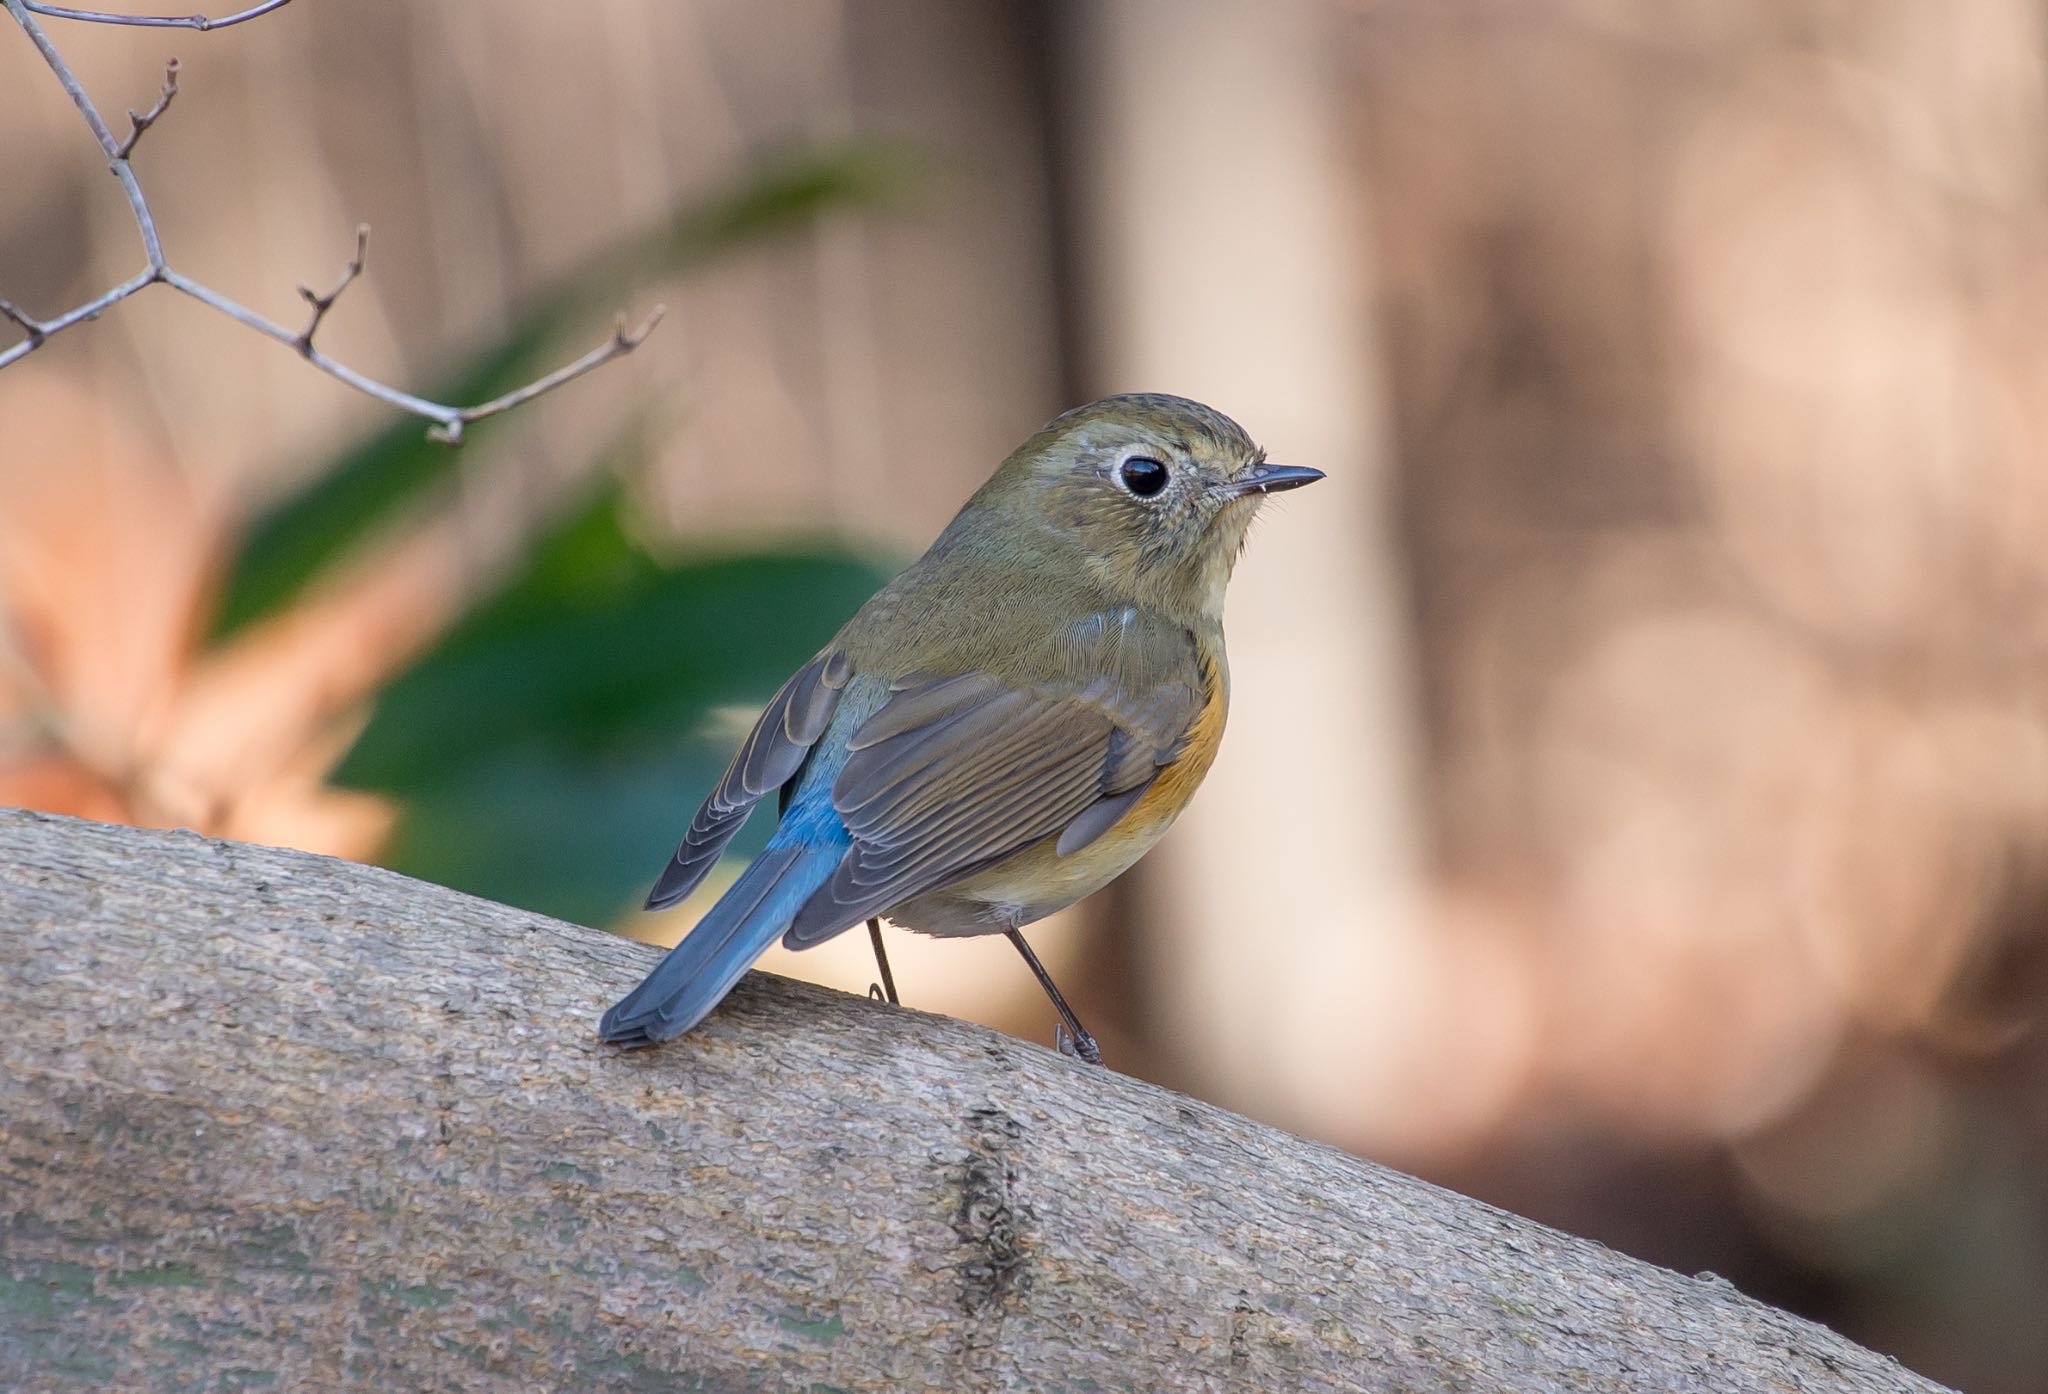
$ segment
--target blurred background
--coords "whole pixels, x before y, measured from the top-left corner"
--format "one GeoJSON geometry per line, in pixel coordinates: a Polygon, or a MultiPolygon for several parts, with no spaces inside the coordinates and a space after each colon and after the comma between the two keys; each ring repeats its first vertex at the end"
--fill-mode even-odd
{"type": "MultiPolygon", "coordinates": [[[[763,699],[1047,416],[1107,391],[1163,389],[1207,400],[1331,482],[1269,508],[1232,589],[1234,714],[1222,755],[1195,809],[1135,874],[1035,936],[1114,1064],[1688,1272],[1711,1270],[1975,1394],[2048,1389],[2048,606],[2048,14],[2035,0],[1604,0],[1021,4],[302,0],[258,22],[211,34],[47,24],[105,111],[147,106],[175,53],[184,91],[136,157],[174,266],[290,324],[349,256],[357,221],[374,226],[369,268],[320,331],[328,352],[402,387],[474,401],[599,343],[615,312],[670,311],[640,352],[477,431],[459,453],[203,307],[154,289],[0,372],[0,802],[332,851],[651,940],[672,941],[707,902],[648,918],[632,907],[763,699]]],[[[50,317],[141,266],[134,225],[76,114],[20,33],[0,32],[0,295],[50,317]]],[[[906,1000],[1049,1041],[1051,1013],[1006,945],[890,940],[906,1000]]],[[[862,935],[766,965],[862,992],[873,975],[862,935]]]]}

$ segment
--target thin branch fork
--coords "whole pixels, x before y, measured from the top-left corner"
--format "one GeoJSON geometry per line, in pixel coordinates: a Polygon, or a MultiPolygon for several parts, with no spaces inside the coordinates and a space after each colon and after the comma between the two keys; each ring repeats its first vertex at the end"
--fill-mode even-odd
{"type": "Polygon", "coordinates": [[[23,331],[25,339],[0,351],[0,369],[41,348],[56,333],[90,319],[153,284],[162,282],[253,330],[290,347],[318,369],[355,390],[432,423],[429,437],[450,444],[460,444],[468,425],[529,401],[636,349],[663,316],[658,304],[637,328],[629,330],[623,316],[609,339],[582,357],[526,385],[481,404],[462,406],[430,401],[370,377],[318,351],[313,336],[338,298],[365,270],[368,228],[358,226],[356,251],[333,288],[323,295],[301,285],[300,293],[312,310],[304,329],[292,331],[172,268],[164,253],[152,210],[130,160],[142,135],[163,115],[178,92],[179,62],[168,60],[159,100],[146,112],[129,111],[130,130],[118,140],[69,66],[37,22],[36,15],[100,23],[214,29],[254,19],[282,7],[290,0],[271,0],[220,19],[123,16],[52,6],[36,0],[0,0],[40,53],[94,135],[122,187],[143,242],[147,268],[95,298],[45,321],[0,298],[0,315],[23,331]]]}
{"type": "Polygon", "coordinates": [[[40,346],[49,332],[41,321],[36,320],[4,297],[0,297],[0,314],[23,330],[26,337],[25,342],[31,350],[40,346]]]}
{"type": "Polygon", "coordinates": [[[350,284],[362,274],[366,263],[369,228],[368,224],[359,224],[356,230],[356,252],[331,290],[323,296],[302,283],[298,291],[313,311],[309,322],[296,341],[296,346],[303,356],[311,357],[313,336],[327,313],[350,284]]]}

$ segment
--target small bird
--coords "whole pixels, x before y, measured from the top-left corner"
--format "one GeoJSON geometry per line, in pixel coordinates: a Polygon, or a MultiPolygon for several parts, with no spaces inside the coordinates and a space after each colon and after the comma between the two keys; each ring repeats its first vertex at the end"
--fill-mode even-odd
{"type": "Polygon", "coordinates": [[[1075,1055],[1098,1064],[1101,1055],[1018,930],[1106,886],[1156,844],[1189,801],[1217,754],[1229,696],[1222,621],[1226,584],[1262,498],[1324,477],[1317,469],[1270,464],[1237,423],[1205,405],[1163,394],[1106,398],[1056,417],[1004,461],[921,558],[882,589],[776,693],[694,820],[645,904],[653,911],[677,904],[700,883],[761,799],[777,792],[781,817],[764,850],[646,979],[602,1016],[601,1038],[630,1048],[666,1040],[699,1024],[775,939],[802,950],[867,921],[890,1000],[895,1001],[878,919],[937,936],[1005,933],[1051,998],[1075,1055]]]}

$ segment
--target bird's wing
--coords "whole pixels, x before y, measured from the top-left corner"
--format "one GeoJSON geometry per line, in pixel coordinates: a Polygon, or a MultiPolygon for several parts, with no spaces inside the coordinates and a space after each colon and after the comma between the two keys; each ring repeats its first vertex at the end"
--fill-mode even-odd
{"type": "Polygon", "coordinates": [[[791,948],[806,948],[916,895],[949,884],[1057,834],[1061,854],[1074,852],[1100,836],[1137,801],[1178,751],[1206,696],[1192,668],[1186,678],[1153,684],[1137,693],[1109,679],[1064,692],[1023,692],[983,673],[918,681],[897,692],[855,731],[830,795],[852,841],[832,876],[796,914],[783,941],[791,948]]]}
{"type": "Polygon", "coordinates": [[[656,911],[676,904],[696,888],[761,798],[792,779],[829,723],[852,671],[844,655],[829,649],[798,670],[772,698],[722,778],[695,815],[679,847],[647,899],[646,908],[656,911]]]}

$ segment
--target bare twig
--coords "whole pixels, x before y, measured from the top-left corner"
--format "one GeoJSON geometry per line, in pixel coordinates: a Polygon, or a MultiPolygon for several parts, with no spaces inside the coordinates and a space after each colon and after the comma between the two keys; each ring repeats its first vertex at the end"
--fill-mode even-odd
{"type": "Polygon", "coordinates": [[[298,350],[313,366],[365,394],[435,423],[428,433],[434,439],[452,444],[460,443],[467,424],[519,405],[634,349],[666,310],[657,304],[639,330],[632,334],[616,332],[604,345],[581,358],[516,391],[475,406],[461,407],[433,402],[376,381],[311,347],[300,348],[300,334],[263,316],[168,267],[160,278],[168,285],[260,333],[298,350]]]}
{"type": "Polygon", "coordinates": [[[356,253],[348,263],[333,288],[323,296],[302,283],[298,291],[312,309],[310,320],[295,342],[302,356],[311,356],[313,337],[328,311],[352,282],[362,274],[366,263],[369,228],[367,224],[359,224],[356,231],[356,253]]]}
{"type": "Polygon", "coordinates": [[[236,25],[262,16],[288,5],[292,0],[268,0],[239,12],[217,19],[201,15],[183,16],[140,16],[74,9],[41,3],[37,0],[23,0],[23,8],[33,13],[54,18],[111,25],[150,27],[175,27],[207,31],[236,25]]]}
{"type": "Polygon", "coordinates": [[[166,110],[177,93],[178,59],[171,58],[166,61],[165,78],[158,102],[146,113],[138,114],[131,108],[128,113],[132,129],[113,154],[116,160],[127,160],[143,134],[166,110]]]}
{"type": "Polygon", "coordinates": [[[95,319],[107,308],[154,283],[160,278],[154,270],[145,270],[92,300],[65,312],[51,320],[35,322],[10,304],[6,317],[28,330],[28,339],[0,352],[0,369],[38,348],[51,336],[78,323],[95,319]]]}
{"type": "Polygon", "coordinates": [[[112,158],[117,152],[117,143],[75,76],[29,13],[27,0],[4,0],[6,7],[25,31],[76,106],[106,153],[112,158]]]}
{"type": "Polygon", "coordinates": [[[467,424],[516,407],[635,349],[653,330],[665,313],[665,304],[656,304],[637,328],[627,330],[625,317],[620,315],[610,339],[582,357],[528,384],[482,404],[457,411],[452,418],[429,430],[429,436],[450,444],[459,444],[467,424]]]}
{"type": "Polygon", "coordinates": [[[211,29],[251,19],[281,7],[289,0],[272,0],[219,20],[127,17],[48,6],[36,0],[0,0],[30,39],[91,130],[127,198],[144,246],[146,269],[86,303],[41,321],[9,302],[0,299],[0,315],[23,329],[26,339],[0,351],[0,369],[41,348],[49,338],[160,281],[248,327],[290,347],[318,369],[359,392],[433,423],[429,436],[454,445],[462,440],[467,425],[524,403],[635,349],[660,319],[664,307],[656,306],[638,328],[629,332],[622,318],[611,337],[592,352],[522,387],[481,404],[466,407],[433,402],[371,378],[320,352],[312,343],[314,333],[340,294],[364,271],[368,227],[358,227],[356,253],[332,290],[322,296],[303,286],[299,289],[313,313],[302,332],[286,328],[174,269],[166,259],[151,207],[129,161],[139,137],[164,113],[177,91],[178,64],[170,60],[159,102],[146,113],[130,111],[131,131],[118,141],[77,78],[36,21],[35,14],[97,22],[211,29]]]}

